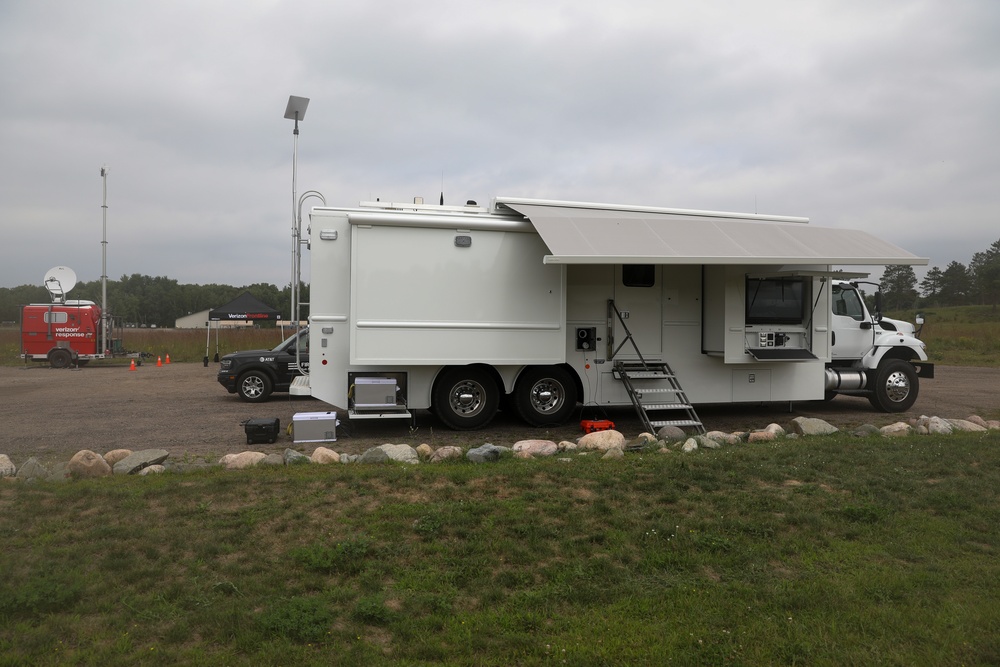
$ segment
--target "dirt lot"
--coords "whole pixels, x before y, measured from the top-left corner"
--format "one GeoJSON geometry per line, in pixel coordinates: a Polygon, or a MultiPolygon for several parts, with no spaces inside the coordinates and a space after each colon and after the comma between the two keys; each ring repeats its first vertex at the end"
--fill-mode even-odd
{"type": "MultiPolygon", "coordinates": [[[[222,455],[247,450],[279,453],[294,444],[284,432],[277,443],[247,447],[242,422],[250,418],[279,417],[283,431],[295,413],[326,410],[327,406],[314,400],[278,394],[267,404],[250,405],[227,393],[215,380],[217,365],[172,364],[159,367],[147,364],[131,372],[126,365],[57,370],[38,365],[23,367],[0,367],[0,452],[8,455],[17,466],[33,455],[45,464],[68,460],[77,450],[88,449],[102,453],[118,448],[133,449],[164,448],[175,458],[216,459],[222,455]]],[[[1000,368],[936,367],[936,379],[922,381],[920,397],[912,410],[899,416],[874,412],[865,398],[840,397],[830,402],[783,404],[699,407],[699,413],[708,430],[748,430],[776,422],[785,425],[795,416],[817,416],[843,428],[869,423],[880,425],[923,414],[960,419],[975,413],[989,419],[1000,419],[1000,368]]],[[[472,433],[457,433],[447,430],[433,415],[419,411],[414,427],[405,420],[345,422],[338,431],[338,442],[327,445],[339,452],[359,453],[372,446],[387,443],[475,446],[487,442],[506,446],[525,438],[574,439],[580,435],[579,412],[572,423],[556,429],[531,428],[502,413],[486,430],[472,433]]],[[[631,409],[613,409],[605,413],[591,406],[585,413],[586,418],[611,418],[628,438],[642,430],[631,409]]],[[[297,447],[309,453],[315,446],[301,445],[297,447]]]]}

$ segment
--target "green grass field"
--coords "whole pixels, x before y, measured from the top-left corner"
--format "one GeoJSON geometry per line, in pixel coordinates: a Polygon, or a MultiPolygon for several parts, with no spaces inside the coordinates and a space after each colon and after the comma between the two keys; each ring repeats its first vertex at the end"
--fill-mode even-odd
{"type": "Polygon", "coordinates": [[[913,322],[916,312],[921,312],[926,319],[920,338],[927,344],[928,354],[934,362],[946,365],[983,366],[995,367],[1000,366],[1000,310],[987,306],[966,306],[949,308],[935,308],[918,311],[904,311],[887,316],[913,322]]]}
{"type": "Polygon", "coordinates": [[[1000,663],[1000,501],[1000,433],[895,439],[811,438],[685,454],[633,453],[614,463],[591,456],[529,461],[506,459],[496,464],[335,465],[120,477],[58,485],[0,484],[0,664],[517,665],[807,664],[812,665],[975,665],[1000,663]]]}
{"type": "MultiPolygon", "coordinates": [[[[838,436],[730,447],[687,454],[630,453],[621,461],[603,461],[592,455],[476,466],[467,462],[413,466],[310,466],[113,478],[59,485],[0,482],[0,665],[252,664],[257,665],[661,665],[665,664],[952,665],[1000,664],[1000,433],[890,439],[838,436]]],[[[929,313],[924,335],[936,362],[997,366],[997,321],[929,313]]],[[[204,332],[136,329],[132,348],[184,362],[204,357],[204,332]]],[[[222,332],[220,352],[276,345],[279,332],[222,332]]],[[[2,332],[4,363],[18,364],[16,332],[2,332]]]]}

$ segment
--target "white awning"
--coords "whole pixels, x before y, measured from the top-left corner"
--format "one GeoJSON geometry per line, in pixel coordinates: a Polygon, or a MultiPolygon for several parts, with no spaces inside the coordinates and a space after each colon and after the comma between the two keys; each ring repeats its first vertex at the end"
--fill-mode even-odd
{"type": "Polygon", "coordinates": [[[622,207],[497,197],[496,204],[514,210],[528,218],[551,252],[543,261],[553,264],[732,264],[797,266],[810,265],[926,265],[928,261],[863,231],[809,226],[806,219],[706,211],[622,207]]]}

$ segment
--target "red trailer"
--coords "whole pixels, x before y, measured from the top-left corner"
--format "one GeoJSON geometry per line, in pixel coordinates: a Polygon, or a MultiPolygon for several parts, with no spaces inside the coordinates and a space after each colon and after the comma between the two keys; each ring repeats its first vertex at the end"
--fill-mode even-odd
{"type": "Polygon", "coordinates": [[[124,351],[121,335],[115,338],[109,330],[113,328],[110,316],[103,316],[102,307],[90,300],[69,300],[64,297],[76,283],[75,273],[66,267],[55,267],[46,274],[45,283],[53,302],[44,304],[31,304],[23,306],[21,316],[21,358],[27,361],[47,362],[54,368],[86,365],[90,360],[111,357],[134,357],[141,364],[141,355],[124,351]]]}

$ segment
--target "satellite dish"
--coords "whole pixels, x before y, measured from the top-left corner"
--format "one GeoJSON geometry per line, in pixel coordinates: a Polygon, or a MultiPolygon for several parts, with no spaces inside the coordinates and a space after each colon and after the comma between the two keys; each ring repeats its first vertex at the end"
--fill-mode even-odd
{"type": "Polygon", "coordinates": [[[63,266],[57,266],[48,270],[45,275],[44,284],[49,293],[51,298],[54,303],[62,303],[65,299],[65,295],[73,289],[77,282],[77,277],[75,273],[71,268],[63,266]]]}

